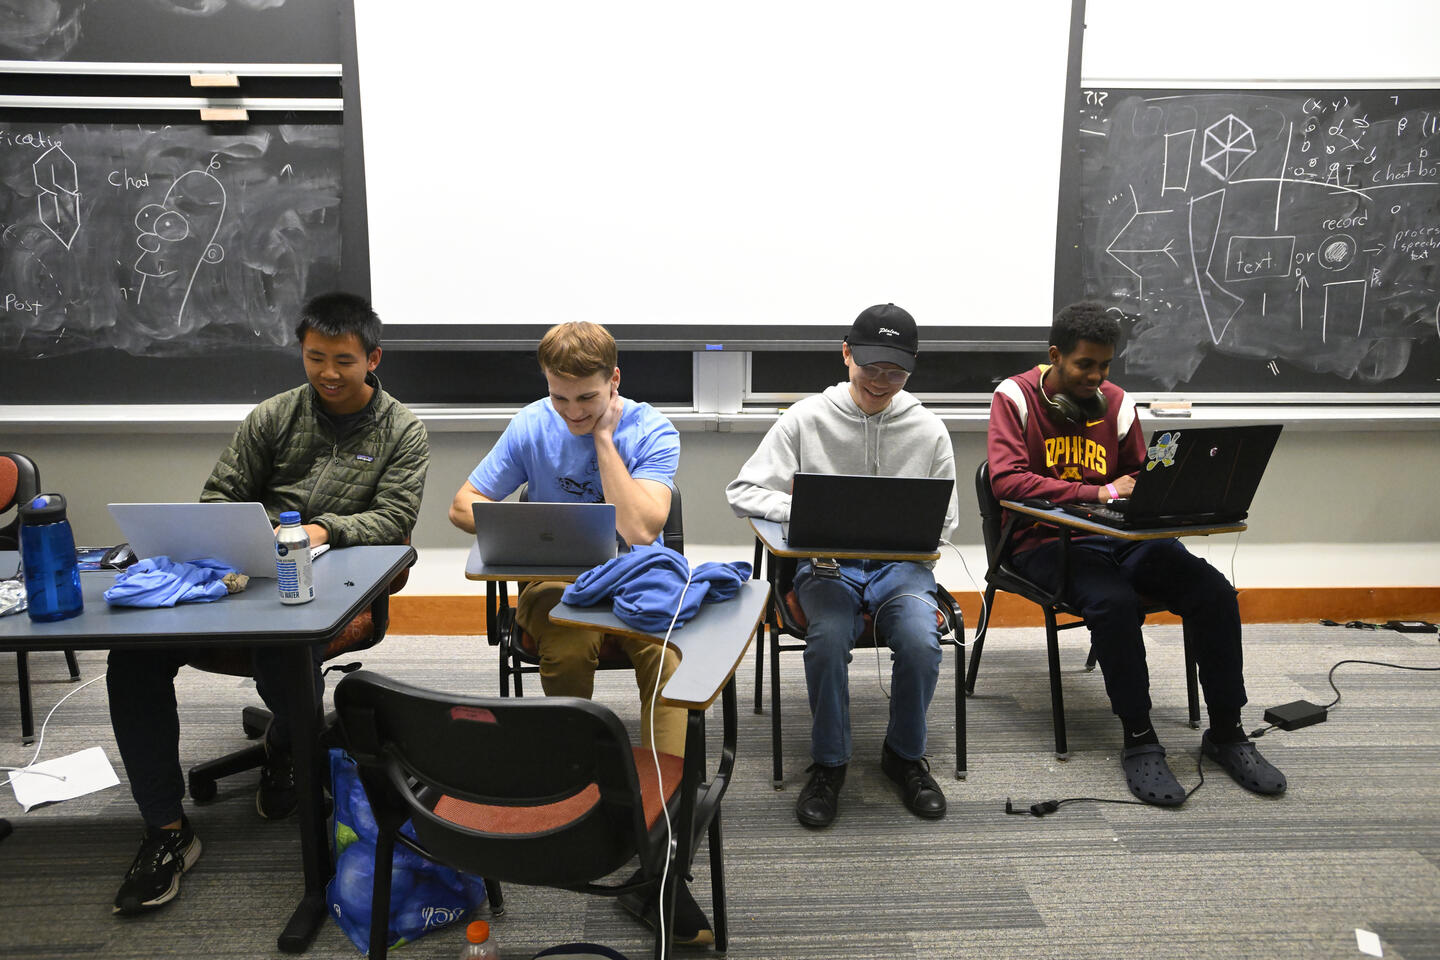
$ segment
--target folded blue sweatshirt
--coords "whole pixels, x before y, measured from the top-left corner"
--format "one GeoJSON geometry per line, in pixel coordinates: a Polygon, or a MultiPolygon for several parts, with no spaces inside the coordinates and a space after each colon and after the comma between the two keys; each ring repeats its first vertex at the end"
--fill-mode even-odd
{"type": "Polygon", "coordinates": [[[141,607],[170,607],[183,602],[208,602],[220,599],[227,595],[224,577],[237,571],[213,559],[199,559],[188,562],[173,561],[166,555],[138,561],[118,574],[114,585],[105,591],[104,596],[108,604],[141,607]]]}
{"type": "Polygon", "coordinates": [[[673,620],[678,629],[695,616],[702,602],[717,602],[733,598],[751,574],[751,564],[743,562],[731,563],[707,562],[692,569],[682,554],[662,546],[651,545],[637,547],[581,575],[563,594],[564,602],[577,606],[594,606],[611,599],[614,614],[629,626],[647,633],[664,634],[673,620]]]}

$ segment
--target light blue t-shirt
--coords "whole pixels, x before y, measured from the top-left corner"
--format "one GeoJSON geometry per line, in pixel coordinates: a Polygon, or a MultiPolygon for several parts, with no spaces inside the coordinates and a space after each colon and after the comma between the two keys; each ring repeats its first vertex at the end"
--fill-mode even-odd
{"type": "MultiPolygon", "coordinates": [[[[523,484],[528,483],[528,499],[539,502],[604,502],[593,436],[574,436],[546,397],[527,405],[513,418],[495,446],[470,475],[469,483],[491,500],[502,500],[523,484]]],[[[670,421],[647,403],[625,400],[621,419],[614,432],[615,445],[632,478],[658,481],[672,487],[679,460],[679,433],[670,421]]]]}

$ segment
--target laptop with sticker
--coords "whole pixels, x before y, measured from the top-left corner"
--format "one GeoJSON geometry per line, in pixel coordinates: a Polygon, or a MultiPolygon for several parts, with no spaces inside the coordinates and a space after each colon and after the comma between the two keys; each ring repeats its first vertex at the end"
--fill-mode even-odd
{"type": "Polygon", "coordinates": [[[617,553],[616,509],[614,504],[603,503],[507,501],[476,501],[471,505],[480,560],[487,566],[594,567],[613,559],[617,553]]]}
{"type": "Polygon", "coordinates": [[[1244,520],[1282,429],[1280,424],[1222,427],[1185,427],[1156,430],[1151,436],[1144,467],[1139,471],[1131,497],[1106,503],[1059,503],[1066,512],[1123,529],[1147,529],[1236,523],[1244,520]]]}
{"type": "Polygon", "coordinates": [[[910,553],[932,553],[937,551],[953,487],[953,480],[946,478],[797,473],[794,477],[790,520],[781,527],[789,549],[853,551],[890,551],[910,553]]]}
{"type": "MultiPolygon", "coordinates": [[[[180,503],[111,503],[108,509],[136,557],[142,559],[163,556],[179,562],[211,557],[253,578],[275,578],[274,529],[262,505],[255,502],[184,502],[180,503]]],[[[328,549],[328,543],[312,549],[312,557],[317,557],[328,549]]]]}

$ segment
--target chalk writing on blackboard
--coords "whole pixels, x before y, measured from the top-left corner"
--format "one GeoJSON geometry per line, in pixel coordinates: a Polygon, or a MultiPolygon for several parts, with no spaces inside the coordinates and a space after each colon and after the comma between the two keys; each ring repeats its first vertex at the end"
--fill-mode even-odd
{"type": "Polygon", "coordinates": [[[1310,372],[1381,384],[1404,374],[1417,345],[1440,334],[1440,90],[1382,91],[1090,90],[1082,96],[1080,131],[1082,155],[1082,267],[1087,295],[1104,299],[1136,318],[1122,356],[1125,372],[1151,377],[1168,388],[1190,380],[1202,362],[1223,364],[1227,357],[1284,364],[1310,372]]]}
{"type": "Polygon", "coordinates": [[[331,288],[338,282],[340,250],[341,127],[331,124],[253,126],[236,133],[213,132],[201,125],[29,124],[24,130],[0,129],[0,349],[19,357],[51,356],[89,348],[118,348],[140,356],[191,355],[231,346],[275,346],[290,343],[295,317],[306,296],[331,288]]]}

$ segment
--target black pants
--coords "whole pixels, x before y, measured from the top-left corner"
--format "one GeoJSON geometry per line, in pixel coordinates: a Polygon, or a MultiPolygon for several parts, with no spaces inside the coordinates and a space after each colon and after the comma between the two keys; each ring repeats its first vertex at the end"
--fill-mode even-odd
{"type": "MultiPolygon", "coordinates": [[[[179,717],[173,679],[195,651],[184,649],[114,649],[108,656],[107,683],[112,727],[135,801],[147,825],[158,827],[181,819],[185,782],[179,754],[179,717]]],[[[274,748],[288,749],[290,741],[290,716],[284,692],[284,649],[269,647],[252,651],[252,671],[260,695],[276,719],[266,737],[274,748]]],[[[313,666],[317,703],[323,694],[324,685],[319,666],[325,644],[313,647],[313,666]]]]}
{"type": "MultiPolygon", "coordinates": [[[[1184,637],[1196,659],[1199,679],[1210,714],[1237,712],[1247,701],[1243,678],[1240,620],[1235,590],[1220,572],[1173,539],[1130,541],[1090,536],[1070,543],[1070,581],[1064,597],[1083,613],[1114,713],[1121,717],[1150,711],[1149,678],[1142,632],[1139,594],[1159,602],[1183,618],[1184,637]]],[[[1012,565],[1025,576],[1052,590],[1059,583],[1060,549],[1058,541],[1014,555],[1012,565]]]]}

